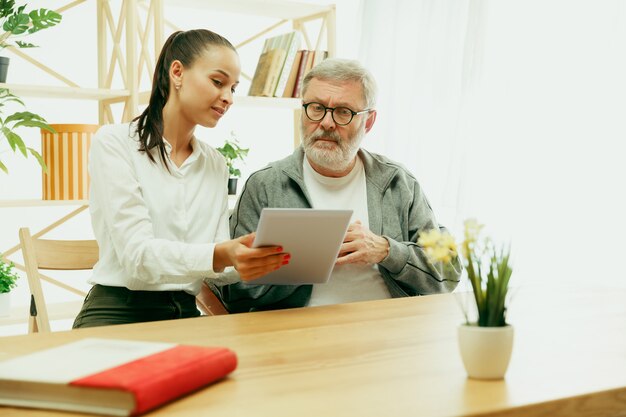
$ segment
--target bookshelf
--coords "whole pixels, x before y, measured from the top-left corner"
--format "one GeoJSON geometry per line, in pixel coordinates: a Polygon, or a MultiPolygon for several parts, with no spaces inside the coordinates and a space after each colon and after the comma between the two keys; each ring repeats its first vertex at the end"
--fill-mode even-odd
{"type": "MultiPolygon", "coordinates": [[[[97,85],[79,85],[66,70],[58,71],[34,58],[29,50],[6,48],[9,52],[24,61],[24,65],[33,65],[56,80],[56,85],[43,85],[35,76],[32,84],[20,83],[0,84],[0,88],[6,88],[18,96],[26,98],[42,98],[48,100],[68,100],[97,102],[98,124],[128,122],[139,113],[140,107],[148,101],[150,84],[155,62],[166,34],[165,28],[176,30],[180,29],[167,19],[172,8],[188,10],[189,14],[197,14],[205,11],[264,17],[264,22],[268,22],[266,27],[250,29],[250,33],[234,45],[238,49],[260,54],[260,49],[255,51],[256,44],[278,32],[298,31],[302,34],[301,49],[326,49],[330,57],[334,56],[336,47],[336,20],[335,5],[312,4],[299,1],[283,0],[124,0],[117,1],[102,0],[66,0],[67,4],[56,9],[68,18],[74,12],[82,12],[81,20],[96,18],[93,27],[96,32],[94,49],[97,53],[91,56],[97,59],[97,85]]],[[[247,96],[247,88],[241,88],[235,98],[237,108],[257,108],[293,111],[293,143],[296,147],[300,142],[298,123],[300,115],[300,100],[295,98],[247,96]]],[[[256,68],[248,66],[242,69],[242,78],[252,79],[249,74],[256,68]]],[[[64,27],[62,23],[55,31],[63,32],[64,27]]],[[[81,60],[81,55],[77,54],[71,58],[81,60]]],[[[42,48],[54,48],[43,43],[42,48]]],[[[207,21],[207,27],[214,23],[207,21]]],[[[222,33],[229,38],[229,32],[222,33]]],[[[80,36],[79,32],[70,36],[80,36]]]]}

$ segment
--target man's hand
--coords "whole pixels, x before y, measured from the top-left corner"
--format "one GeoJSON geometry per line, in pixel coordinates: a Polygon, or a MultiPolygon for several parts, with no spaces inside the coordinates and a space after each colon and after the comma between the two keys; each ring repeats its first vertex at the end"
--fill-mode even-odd
{"type": "Polygon", "coordinates": [[[215,246],[214,257],[214,271],[221,271],[227,266],[232,265],[238,272],[242,280],[247,281],[253,280],[275,270],[289,263],[290,255],[283,252],[283,248],[277,246],[257,248],[252,248],[252,244],[256,233],[252,233],[232,240],[219,243],[215,246]]]}
{"type": "Polygon", "coordinates": [[[384,237],[376,235],[362,225],[359,220],[349,225],[349,226],[337,260],[335,265],[342,265],[351,263],[360,264],[376,264],[382,261],[389,253],[389,243],[384,237]]]}

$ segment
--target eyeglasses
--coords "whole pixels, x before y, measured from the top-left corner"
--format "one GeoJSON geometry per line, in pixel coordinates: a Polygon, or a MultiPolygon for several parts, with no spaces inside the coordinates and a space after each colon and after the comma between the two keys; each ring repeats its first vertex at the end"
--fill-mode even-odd
{"type": "Polygon", "coordinates": [[[330,111],[333,120],[337,125],[342,126],[348,125],[352,120],[354,116],[365,113],[369,113],[372,109],[367,109],[357,112],[355,112],[349,108],[345,107],[327,107],[320,103],[314,102],[303,104],[306,116],[312,121],[318,122],[323,119],[328,111],[330,111]]]}

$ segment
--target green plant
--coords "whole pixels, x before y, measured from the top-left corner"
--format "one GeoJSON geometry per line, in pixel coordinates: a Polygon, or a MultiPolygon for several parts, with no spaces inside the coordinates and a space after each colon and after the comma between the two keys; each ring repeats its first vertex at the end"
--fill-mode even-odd
{"type": "Polygon", "coordinates": [[[20,48],[28,48],[37,47],[35,45],[17,40],[14,45],[7,42],[10,37],[20,36],[24,36],[55,26],[61,22],[62,16],[57,12],[43,8],[33,10],[29,12],[25,12],[27,4],[16,7],[15,0],[0,0],[0,20],[4,32],[0,37],[0,49],[8,46],[16,46],[20,48]]]}
{"type": "Polygon", "coordinates": [[[19,279],[19,275],[13,271],[14,266],[13,262],[6,264],[0,256],[0,293],[5,293],[10,292],[10,290],[16,287],[16,280],[19,279]]]}
{"type": "Polygon", "coordinates": [[[249,148],[242,148],[240,145],[233,132],[231,132],[231,139],[227,139],[222,147],[215,148],[220,153],[224,156],[231,177],[239,177],[241,174],[240,170],[234,167],[234,161],[238,159],[243,161],[245,156],[249,153],[249,148]]]}
{"type": "MultiPolygon", "coordinates": [[[[14,102],[25,106],[20,98],[12,94],[8,89],[0,88],[0,133],[8,142],[13,151],[19,150],[27,158],[29,153],[35,157],[45,172],[47,172],[47,168],[40,154],[32,148],[26,146],[20,135],[15,132],[15,129],[21,127],[37,127],[56,134],[54,129],[47,124],[44,118],[36,114],[26,111],[12,113],[5,118],[3,116],[5,105],[10,102],[14,102]]],[[[8,173],[8,168],[0,161],[0,168],[6,173],[8,173]]]]}
{"type": "MultiPolygon", "coordinates": [[[[461,243],[462,260],[470,282],[478,316],[477,325],[483,327],[499,327],[506,326],[507,298],[512,270],[510,262],[510,245],[498,247],[490,238],[480,239],[480,234],[483,227],[474,219],[469,219],[464,222],[464,239],[461,243]]],[[[441,233],[437,228],[419,235],[418,244],[423,247],[430,261],[448,264],[457,253],[457,248],[453,237],[446,233],[441,233]]],[[[470,324],[469,313],[464,309],[467,324],[470,324]]]]}
{"type": "MultiPolygon", "coordinates": [[[[33,48],[37,45],[17,40],[10,44],[9,39],[17,37],[22,37],[55,26],[61,22],[62,16],[57,12],[43,8],[35,9],[26,13],[27,3],[17,6],[14,0],[0,0],[0,22],[4,31],[0,36],[0,48],[10,47],[27,48],[33,48]]],[[[20,127],[37,127],[55,133],[41,116],[27,111],[13,113],[4,118],[3,114],[6,103],[13,102],[24,105],[20,98],[12,94],[9,90],[2,88],[0,92],[0,134],[5,137],[14,153],[18,150],[27,158],[29,153],[35,157],[43,169],[47,172],[47,168],[40,154],[33,149],[26,146],[20,136],[14,130],[20,127]]],[[[7,174],[9,169],[0,161],[0,168],[7,174]]]]}

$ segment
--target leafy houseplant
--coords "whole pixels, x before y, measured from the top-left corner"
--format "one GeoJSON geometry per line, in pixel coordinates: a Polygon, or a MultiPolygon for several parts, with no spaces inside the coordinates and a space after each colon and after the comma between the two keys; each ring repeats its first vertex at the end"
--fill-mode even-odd
{"type": "Polygon", "coordinates": [[[230,177],[229,182],[229,194],[236,194],[236,187],[237,179],[241,174],[240,170],[234,166],[235,161],[239,160],[243,161],[245,156],[249,153],[249,148],[242,148],[235,136],[234,132],[231,132],[231,138],[226,140],[222,146],[215,149],[225,158],[225,159],[229,172],[230,177]]]}
{"type": "Polygon", "coordinates": [[[8,316],[10,313],[10,291],[16,287],[16,280],[20,277],[13,271],[14,265],[13,263],[5,263],[0,253],[0,316],[8,316]]]}
{"type": "Polygon", "coordinates": [[[14,266],[13,262],[6,264],[0,256],[0,293],[7,293],[16,287],[16,281],[19,277],[16,272],[13,271],[14,266]]]}
{"type": "MultiPolygon", "coordinates": [[[[462,251],[465,267],[471,284],[478,313],[478,326],[487,327],[497,327],[506,326],[506,303],[512,270],[510,262],[510,246],[498,248],[490,239],[479,240],[480,231],[484,227],[472,219],[465,222],[465,238],[462,244],[462,251]]],[[[466,313],[466,321],[469,322],[466,313]]]]}
{"type": "MultiPolygon", "coordinates": [[[[26,146],[20,135],[15,132],[15,129],[19,127],[37,127],[48,131],[52,133],[56,133],[54,129],[47,124],[44,118],[36,114],[26,111],[13,113],[4,118],[5,107],[7,103],[13,102],[24,105],[20,98],[14,95],[4,88],[0,88],[0,133],[7,141],[13,151],[19,150],[27,158],[29,153],[35,157],[46,173],[47,168],[40,154],[32,148],[26,146]]],[[[8,168],[0,161],[0,168],[6,173],[8,173],[8,168]]]]}
{"type": "MultiPolygon", "coordinates": [[[[20,48],[32,48],[37,46],[17,39],[13,44],[8,42],[11,37],[22,37],[54,26],[61,22],[62,16],[57,12],[43,8],[33,10],[29,12],[25,12],[27,3],[17,7],[14,0],[0,0],[0,22],[4,31],[0,38],[0,48],[4,48],[8,46],[12,46],[20,48]]],[[[4,66],[0,71],[0,82],[6,82],[6,72],[8,65],[9,59],[5,57],[1,57],[4,62],[0,62],[0,65],[4,64],[4,66]]]]}
{"type": "MultiPolygon", "coordinates": [[[[4,31],[0,36],[0,48],[4,48],[9,46],[21,48],[32,48],[37,46],[17,39],[12,44],[9,39],[25,36],[54,26],[61,22],[62,16],[57,12],[43,8],[33,10],[29,12],[25,11],[27,4],[17,6],[14,0],[0,0],[0,22],[4,31]]],[[[26,158],[30,152],[46,172],[47,169],[39,153],[32,148],[26,147],[22,139],[14,130],[19,127],[37,127],[55,133],[41,116],[26,111],[13,113],[4,118],[5,105],[12,102],[25,106],[20,98],[12,94],[6,89],[0,88],[0,134],[5,137],[14,153],[18,149],[26,158]]],[[[5,57],[0,57],[0,82],[6,82],[6,73],[9,59],[5,57]]],[[[0,169],[8,173],[7,167],[0,160],[0,169]]]]}
{"type": "MultiPolygon", "coordinates": [[[[489,238],[480,240],[480,232],[484,226],[479,224],[475,219],[469,219],[464,222],[464,239],[460,244],[463,263],[469,279],[478,315],[476,324],[481,327],[497,327],[506,326],[506,303],[512,268],[510,264],[510,247],[497,247],[489,238]]],[[[452,236],[446,233],[441,233],[437,228],[420,235],[418,242],[423,248],[431,261],[448,264],[457,253],[457,245],[452,236]]],[[[469,311],[464,311],[466,323],[470,324],[469,311]]]]}
{"type": "MultiPolygon", "coordinates": [[[[502,379],[509,365],[513,342],[513,327],[506,322],[507,298],[512,270],[510,262],[510,246],[499,247],[490,239],[480,239],[480,233],[483,227],[474,219],[470,219],[465,222],[464,240],[460,243],[463,263],[472,288],[472,294],[477,313],[477,322],[471,322],[469,312],[464,309],[466,323],[460,326],[458,330],[460,351],[468,375],[473,378],[484,379],[502,379]]],[[[420,235],[418,242],[424,249],[431,262],[440,262],[447,265],[457,252],[457,246],[452,236],[435,229],[420,235]]]]}

